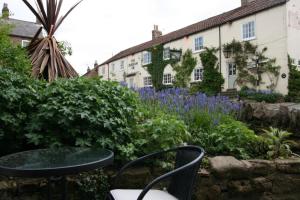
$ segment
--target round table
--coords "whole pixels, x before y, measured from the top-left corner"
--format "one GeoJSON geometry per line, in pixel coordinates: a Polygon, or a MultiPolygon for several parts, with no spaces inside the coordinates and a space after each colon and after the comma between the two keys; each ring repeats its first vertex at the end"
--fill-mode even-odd
{"type": "Polygon", "coordinates": [[[0,158],[0,175],[11,177],[15,177],[34,178],[43,177],[48,179],[48,199],[51,199],[51,177],[63,177],[65,188],[63,196],[63,199],[66,199],[67,192],[67,188],[66,175],[73,175],[104,167],[113,163],[114,156],[113,152],[104,149],[82,148],[54,148],[52,149],[43,149],[27,151],[9,155],[0,158]]]}

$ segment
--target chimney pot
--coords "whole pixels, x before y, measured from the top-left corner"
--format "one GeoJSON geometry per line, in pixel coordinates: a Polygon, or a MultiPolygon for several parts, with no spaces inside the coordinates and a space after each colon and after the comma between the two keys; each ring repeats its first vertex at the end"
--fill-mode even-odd
{"type": "Polygon", "coordinates": [[[245,6],[254,1],[256,0],[241,0],[241,6],[245,6]]]}
{"type": "Polygon", "coordinates": [[[155,39],[161,36],[162,36],[162,32],[158,29],[158,25],[154,25],[154,30],[152,32],[152,39],[155,39]]]}

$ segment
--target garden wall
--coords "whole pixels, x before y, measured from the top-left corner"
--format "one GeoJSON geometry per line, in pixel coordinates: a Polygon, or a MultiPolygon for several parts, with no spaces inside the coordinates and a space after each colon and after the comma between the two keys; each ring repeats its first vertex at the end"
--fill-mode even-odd
{"type": "MultiPolygon", "coordinates": [[[[194,200],[282,200],[300,200],[300,159],[280,160],[271,161],[265,160],[255,160],[239,161],[233,157],[227,156],[224,157],[220,156],[209,159],[210,167],[207,169],[202,169],[198,174],[194,200]]],[[[154,174],[162,173],[146,167],[142,167],[127,171],[118,187],[123,188],[143,188],[152,178],[154,174]]],[[[19,189],[22,194],[18,200],[34,200],[40,199],[39,195],[33,191],[44,189],[45,192],[45,181],[39,180],[28,180],[26,181],[20,181],[20,185],[19,189]]],[[[16,194],[16,182],[13,180],[0,178],[0,199],[10,200],[14,199],[12,194],[16,194]]],[[[72,193],[77,190],[69,183],[71,187],[69,191],[72,193]]],[[[116,172],[108,170],[109,175],[116,172]]],[[[73,182],[71,178],[69,181],[73,182]]]]}
{"type": "Polygon", "coordinates": [[[241,119],[246,122],[265,127],[271,126],[280,128],[288,130],[294,133],[294,136],[300,137],[300,104],[292,103],[268,104],[263,102],[261,103],[244,101],[242,105],[241,119]]]}

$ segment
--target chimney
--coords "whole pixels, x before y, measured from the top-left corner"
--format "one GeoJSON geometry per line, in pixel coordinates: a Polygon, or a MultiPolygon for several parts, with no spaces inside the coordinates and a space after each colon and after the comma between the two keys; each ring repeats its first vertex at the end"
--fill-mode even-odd
{"type": "Polygon", "coordinates": [[[6,3],[3,4],[2,14],[2,18],[7,19],[9,18],[9,13],[8,4],[6,3]]]}
{"type": "Polygon", "coordinates": [[[162,36],[162,32],[158,30],[158,25],[154,25],[154,30],[152,32],[152,39],[158,38],[158,37],[162,36]]]}
{"type": "Polygon", "coordinates": [[[256,0],[241,0],[241,6],[245,6],[254,1],[256,0]]]}

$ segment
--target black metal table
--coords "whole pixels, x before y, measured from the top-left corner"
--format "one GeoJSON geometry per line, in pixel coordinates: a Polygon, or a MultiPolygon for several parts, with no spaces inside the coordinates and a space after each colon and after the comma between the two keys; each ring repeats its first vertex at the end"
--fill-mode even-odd
{"type": "Polygon", "coordinates": [[[59,148],[57,149],[42,149],[22,152],[5,156],[0,158],[0,175],[11,177],[36,178],[47,178],[48,182],[48,199],[52,199],[51,184],[52,178],[57,177],[62,177],[64,182],[64,186],[63,199],[67,199],[67,185],[66,176],[73,175],[104,167],[113,163],[114,155],[111,151],[103,149],[81,148],[59,148]]]}

